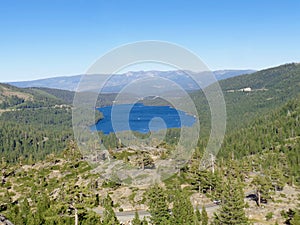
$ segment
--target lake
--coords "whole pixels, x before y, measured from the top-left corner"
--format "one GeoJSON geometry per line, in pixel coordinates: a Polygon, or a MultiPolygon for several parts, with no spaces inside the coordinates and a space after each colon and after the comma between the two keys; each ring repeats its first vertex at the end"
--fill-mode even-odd
{"type": "Polygon", "coordinates": [[[162,130],[168,128],[180,128],[184,126],[189,127],[193,126],[196,121],[195,117],[183,111],[178,110],[169,106],[150,106],[139,103],[134,104],[121,104],[112,106],[108,106],[97,109],[103,114],[104,118],[98,121],[94,129],[101,131],[105,134],[108,134],[113,132],[128,131],[136,131],[142,133],[147,133],[151,131],[157,131],[162,130]],[[112,119],[112,113],[114,113],[113,120],[112,119]],[[129,119],[128,116],[128,111],[129,112],[129,119]]]}

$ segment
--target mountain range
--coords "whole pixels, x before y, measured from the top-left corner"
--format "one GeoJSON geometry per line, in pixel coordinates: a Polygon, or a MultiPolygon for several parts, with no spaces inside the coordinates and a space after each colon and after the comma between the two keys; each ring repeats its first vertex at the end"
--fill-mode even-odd
{"type": "MultiPolygon", "coordinates": [[[[196,90],[200,88],[188,75],[184,75],[182,71],[137,71],[135,72],[129,72],[122,74],[115,74],[111,76],[109,80],[104,87],[103,92],[112,93],[118,92],[129,83],[130,83],[139,79],[153,76],[158,77],[165,78],[174,82],[178,84],[186,90],[196,90]]],[[[33,87],[39,87],[59,89],[73,91],[75,91],[80,81],[84,75],[77,75],[73,76],[67,76],[48,78],[29,81],[11,82],[9,84],[22,88],[33,87]]],[[[221,80],[237,76],[244,74],[250,74],[256,72],[253,70],[218,70],[212,72],[217,80],[221,80]]],[[[101,75],[93,75],[96,81],[98,81],[101,75]]]]}

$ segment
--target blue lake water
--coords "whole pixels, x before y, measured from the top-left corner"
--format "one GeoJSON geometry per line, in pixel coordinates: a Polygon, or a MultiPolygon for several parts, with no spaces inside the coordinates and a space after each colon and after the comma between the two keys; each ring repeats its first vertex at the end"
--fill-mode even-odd
{"type": "Polygon", "coordinates": [[[97,109],[103,114],[104,118],[99,121],[93,129],[98,129],[96,130],[101,131],[105,134],[108,134],[112,132],[129,131],[136,131],[142,133],[147,133],[151,131],[157,131],[162,130],[168,128],[180,128],[184,126],[191,127],[196,121],[195,117],[184,112],[176,109],[169,106],[149,106],[139,103],[135,104],[121,104],[112,106],[108,106],[97,109]]]}

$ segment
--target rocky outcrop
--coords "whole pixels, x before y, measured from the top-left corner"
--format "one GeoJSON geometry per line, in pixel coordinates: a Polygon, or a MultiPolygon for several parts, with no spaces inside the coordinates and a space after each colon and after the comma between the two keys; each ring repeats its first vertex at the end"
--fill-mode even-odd
{"type": "Polygon", "coordinates": [[[7,219],[6,218],[6,217],[0,214],[0,225],[14,225],[12,222],[7,219]]]}

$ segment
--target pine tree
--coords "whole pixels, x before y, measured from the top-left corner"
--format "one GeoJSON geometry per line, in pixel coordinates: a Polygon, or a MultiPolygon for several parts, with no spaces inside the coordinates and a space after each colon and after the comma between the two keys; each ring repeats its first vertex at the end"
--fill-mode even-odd
{"type": "Polygon", "coordinates": [[[219,179],[218,175],[211,172],[212,171],[204,170],[197,170],[195,169],[190,171],[190,176],[192,181],[192,185],[194,189],[200,192],[206,193],[206,192],[214,190],[218,184],[219,180],[219,179]]]}
{"type": "Polygon", "coordinates": [[[18,213],[16,216],[14,223],[16,225],[22,225],[26,224],[26,222],[22,216],[21,213],[18,213]]]}
{"type": "Polygon", "coordinates": [[[26,197],[20,205],[20,211],[21,217],[22,217],[25,224],[27,224],[27,219],[29,215],[30,214],[31,214],[29,202],[28,201],[26,197]]]}
{"type": "Polygon", "coordinates": [[[137,210],[135,212],[135,216],[133,220],[132,221],[132,225],[141,225],[142,222],[140,221],[139,216],[137,210]]]}
{"type": "Polygon", "coordinates": [[[35,219],[32,213],[30,213],[27,217],[27,224],[30,225],[35,225],[36,223],[35,224],[35,219]]]}
{"type": "Polygon", "coordinates": [[[141,223],[141,225],[148,225],[148,220],[147,222],[146,217],[144,217],[141,223]]]}
{"type": "Polygon", "coordinates": [[[23,218],[22,213],[20,209],[20,208],[22,208],[17,205],[16,205],[12,207],[10,211],[9,218],[14,225],[21,225],[26,224],[26,220],[23,218]]]}
{"type": "Polygon", "coordinates": [[[148,195],[148,201],[149,211],[151,215],[150,220],[152,224],[157,225],[163,224],[167,221],[169,220],[170,216],[168,209],[167,201],[167,197],[163,189],[157,185],[155,185],[149,190],[148,195]]]}
{"type": "Polygon", "coordinates": [[[281,191],[283,188],[285,184],[284,176],[283,173],[282,169],[275,168],[271,168],[273,169],[270,169],[268,174],[269,174],[271,181],[275,191],[281,191]]]}
{"type": "Polygon", "coordinates": [[[291,221],[290,222],[291,225],[300,225],[300,215],[299,211],[296,211],[291,221]]]}
{"type": "Polygon", "coordinates": [[[219,210],[218,214],[215,214],[214,223],[214,225],[245,225],[249,223],[244,210],[245,205],[244,200],[244,196],[242,188],[240,182],[234,182],[233,178],[231,177],[230,176],[228,180],[224,186],[224,190],[222,200],[222,204],[219,210]]]}
{"type": "Polygon", "coordinates": [[[257,194],[257,205],[260,206],[263,199],[266,200],[270,199],[270,191],[272,187],[272,185],[271,181],[268,177],[260,175],[258,175],[253,179],[252,184],[255,186],[257,194]]]}
{"type": "Polygon", "coordinates": [[[201,225],[201,214],[198,207],[197,207],[196,211],[194,213],[194,225],[201,225]]]}
{"type": "Polygon", "coordinates": [[[208,215],[206,210],[204,206],[202,206],[201,215],[201,221],[202,223],[200,224],[204,225],[208,225],[208,215]]]}
{"type": "Polygon", "coordinates": [[[172,216],[171,221],[172,219],[172,224],[176,224],[180,225],[184,224],[188,225],[192,225],[194,221],[194,210],[189,198],[189,196],[182,191],[175,191],[175,198],[173,203],[172,216]]]}
{"type": "Polygon", "coordinates": [[[39,196],[37,204],[37,211],[35,215],[35,219],[37,224],[43,224],[45,220],[45,216],[44,216],[46,211],[50,208],[50,200],[48,195],[44,193],[42,193],[41,196],[39,196]]]}
{"type": "Polygon", "coordinates": [[[116,216],[112,206],[113,206],[113,202],[109,195],[108,195],[104,201],[104,206],[105,210],[103,214],[103,218],[102,223],[105,225],[116,225],[120,224],[116,216]]]}
{"type": "Polygon", "coordinates": [[[94,212],[90,210],[88,212],[87,210],[84,220],[82,220],[81,224],[95,225],[99,225],[103,223],[100,222],[100,216],[94,212]]]}

